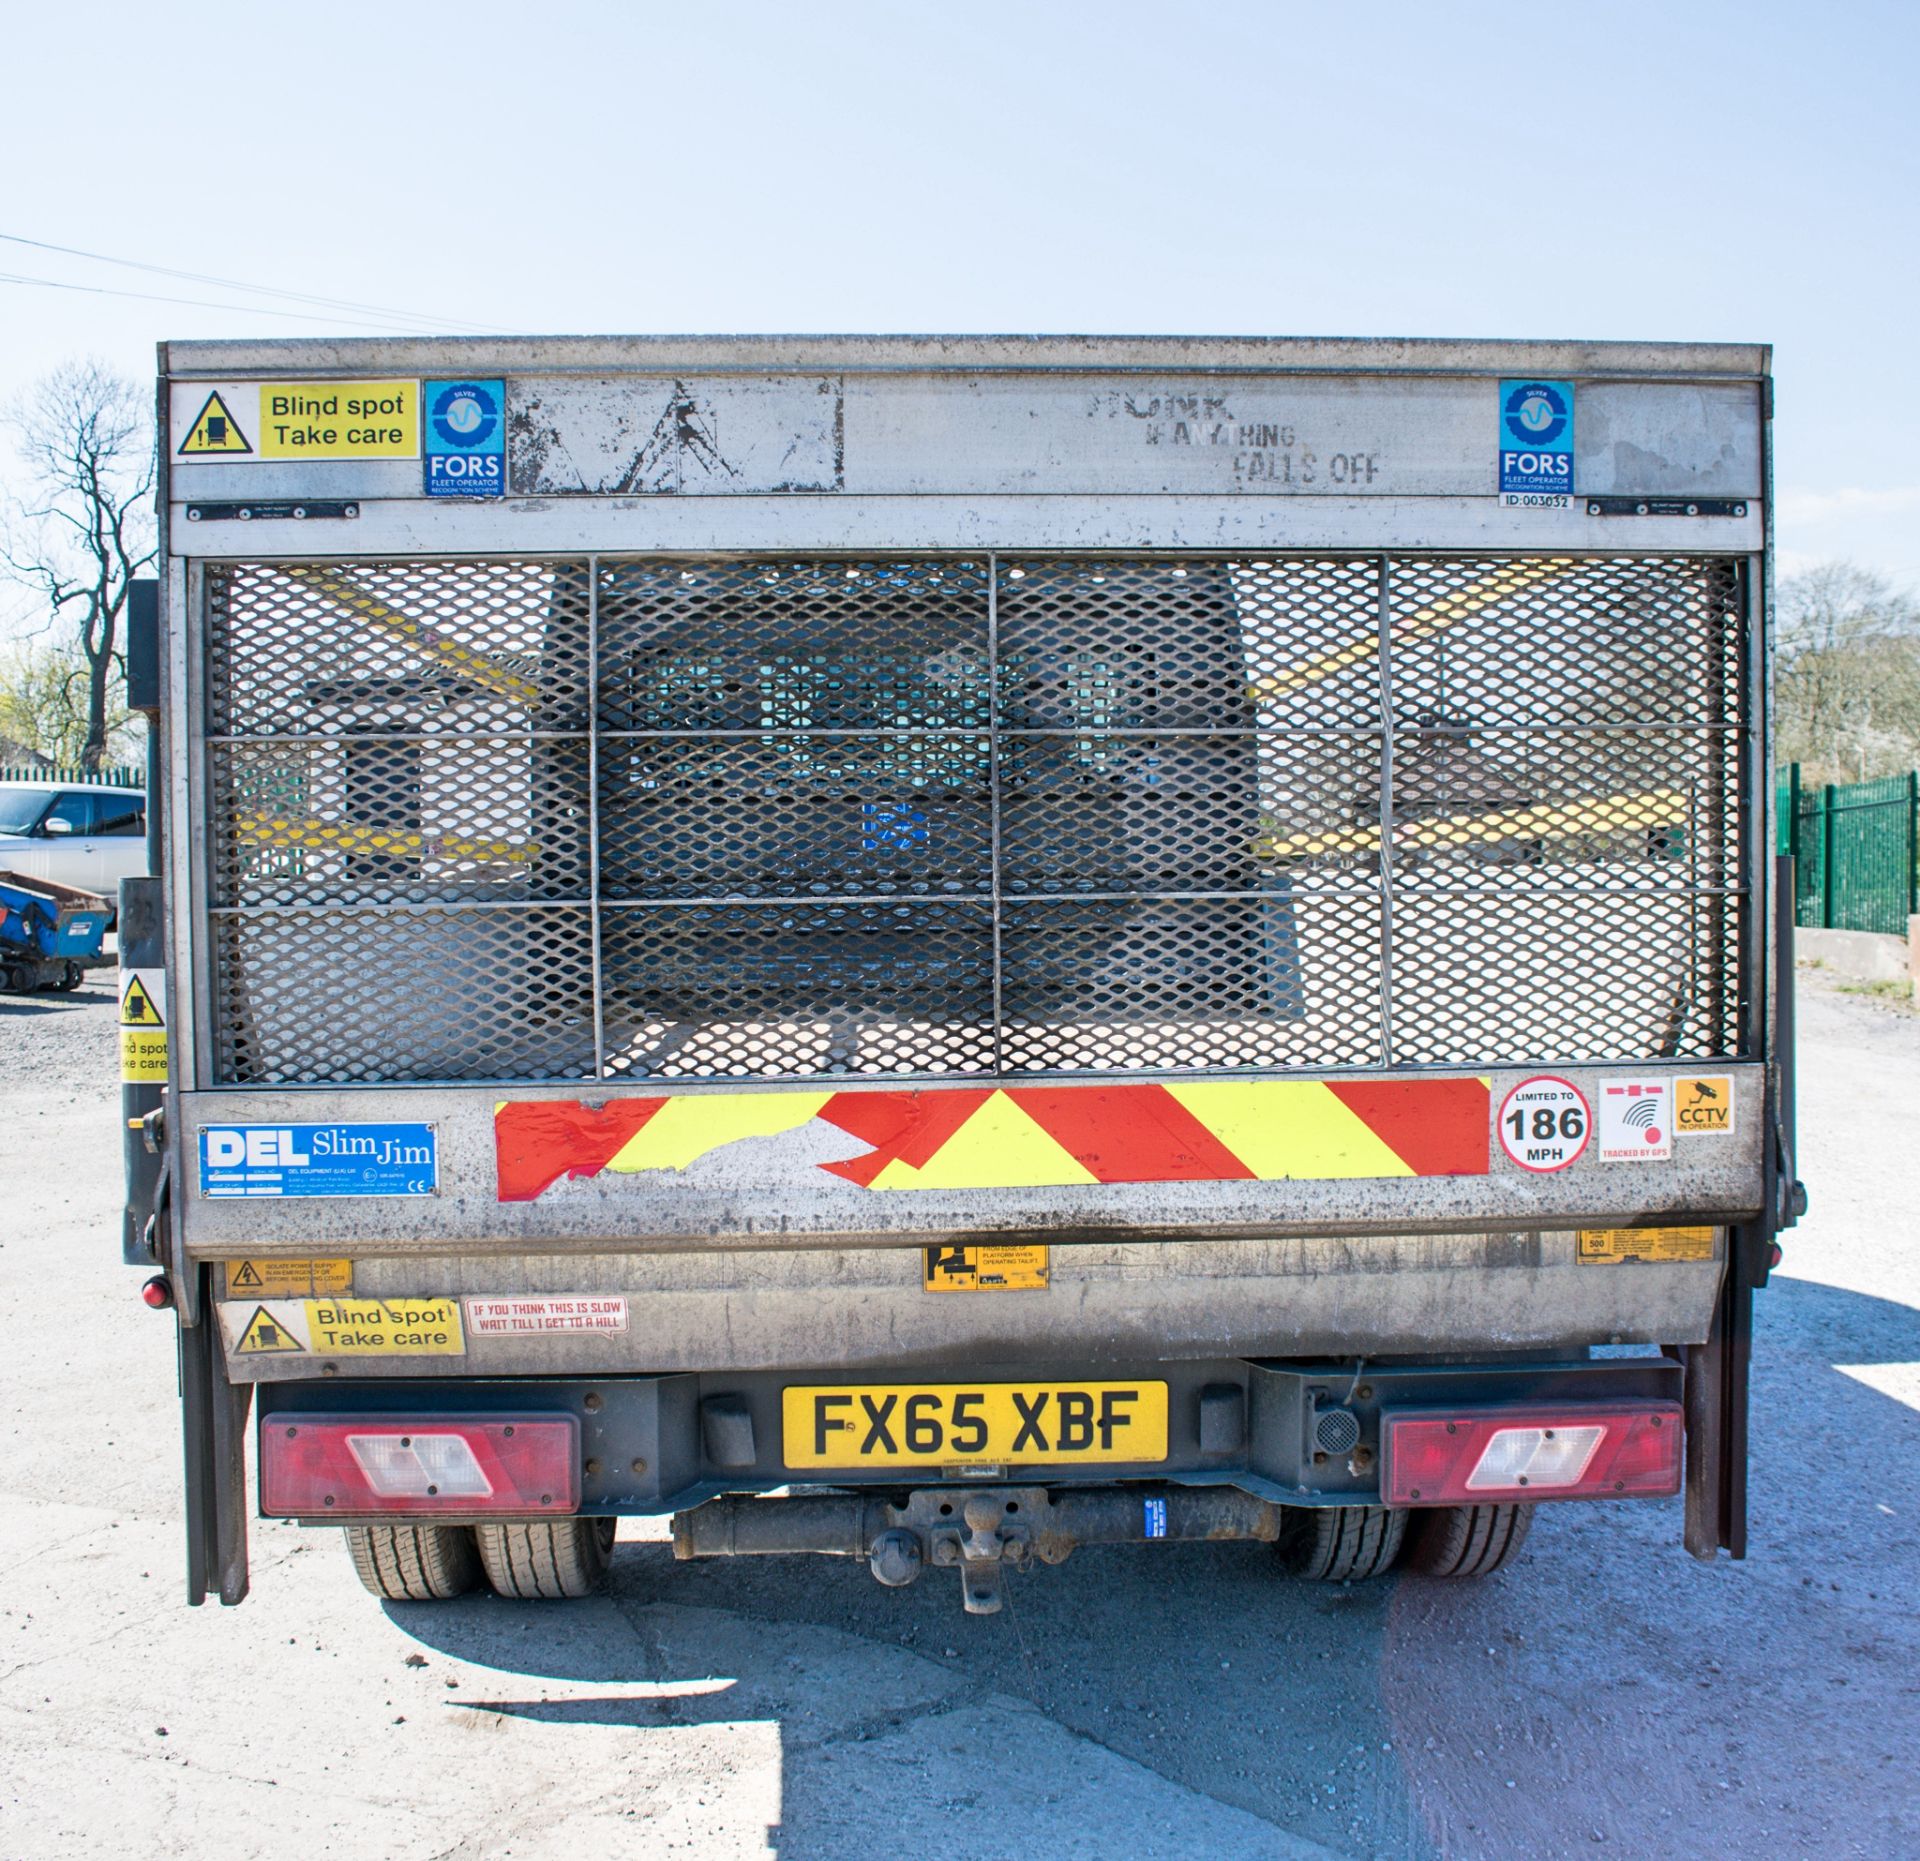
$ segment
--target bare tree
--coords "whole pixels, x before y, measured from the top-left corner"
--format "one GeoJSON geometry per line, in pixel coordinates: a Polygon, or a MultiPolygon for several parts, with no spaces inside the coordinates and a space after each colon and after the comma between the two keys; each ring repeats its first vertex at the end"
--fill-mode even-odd
{"type": "Polygon", "coordinates": [[[1920,759],[1920,607],[1881,578],[1848,562],[1822,564],[1782,582],[1776,601],[1776,711],[1781,759],[1802,762],[1810,779],[1849,781],[1913,768],[1920,759]]]}
{"type": "Polygon", "coordinates": [[[58,628],[77,649],[86,671],[86,724],[80,754],[84,766],[97,771],[107,760],[125,673],[123,625],[130,581],[155,560],[154,442],[150,410],[142,391],[95,360],[67,364],[42,378],[5,415],[21,470],[19,494],[7,503],[4,560],[7,572],[36,591],[48,606],[44,628],[58,628]]]}

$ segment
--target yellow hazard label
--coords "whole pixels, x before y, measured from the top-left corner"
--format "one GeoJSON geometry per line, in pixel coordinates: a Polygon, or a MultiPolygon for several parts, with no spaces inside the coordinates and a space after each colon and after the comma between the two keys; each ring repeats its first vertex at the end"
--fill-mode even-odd
{"type": "Polygon", "coordinates": [[[124,1027],[161,1028],[165,1026],[163,986],[155,980],[162,972],[133,969],[122,971],[120,1024],[124,1027]]]}
{"type": "Polygon", "coordinates": [[[1637,1229],[1577,1231],[1577,1259],[1584,1264],[1612,1264],[1632,1261],[1655,1262],[1706,1260],[1713,1258],[1715,1229],[1708,1227],[1654,1227],[1637,1229]]]}
{"type": "Polygon", "coordinates": [[[257,1306],[245,1323],[234,1348],[237,1355],[304,1353],[306,1347],[264,1306],[257,1306]]]}
{"type": "Polygon", "coordinates": [[[120,1067],[122,1084],[166,1084],[168,1077],[168,1038],[165,1030],[147,1031],[130,1027],[120,1029],[120,1067]]]}
{"type": "Polygon", "coordinates": [[[458,1300],[447,1298],[418,1298],[387,1300],[320,1297],[220,1304],[222,1330],[237,1356],[301,1351],[318,1357],[373,1356],[465,1355],[466,1346],[458,1300]]]}
{"type": "Polygon", "coordinates": [[[250,455],[254,449],[222,394],[217,390],[210,393],[178,449],[180,455],[188,457],[250,455]]]}
{"type": "Polygon", "coordinates": [[[228,1298],[306,1298],[345,1293],[352,1291],[353,1262],[345,1259],[244,1259],[225,1263],[226,1290],[228,1298]]]}
{"type": "Polygon", "coordinates": [[[419,383],[411,380],[263,383],[259,388],[259,456],[264,459],[410,459],[420,456],[419,383]]]}
{"type": "Polygon", "coordinates": [[[1728,1075],[1683,1077],[1675,1081],[1673,1118],[1676,1134],[1682,1136],[1731,1135],[1733,1131],[1733,1081],[1728,1075]]]}
{"type": "Polygon", "coordinates": [[[120,970],[120,1067],[122,1084],[166,1084],[168,1074],[168,1040],[166,1030],[166,994],[164,969],[153,967],[120,970]]]}
{"type": "Polygon", "coordinates": [[[1030,1290],[1045,1289],[1050,1283],[1050,1248],[1045,1245],[996,1245],[940,1244],[924,1248],[923,1285],[929,1292],[1030,1290]]]}

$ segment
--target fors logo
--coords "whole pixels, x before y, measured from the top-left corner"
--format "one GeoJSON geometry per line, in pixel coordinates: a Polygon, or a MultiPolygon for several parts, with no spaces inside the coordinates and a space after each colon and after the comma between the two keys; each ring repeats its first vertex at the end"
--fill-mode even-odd
{"type": "Polygon", "coordinates": [[[1510,391],[1504,403],[1503,414],[1507,432],[1515,444],[1522,447],[1537,448],[1552,446],[1566,431],[1570,418],[1570,410],[1566,398],[1558,388],[1547,382],[1520,383],[1510,391]]]}

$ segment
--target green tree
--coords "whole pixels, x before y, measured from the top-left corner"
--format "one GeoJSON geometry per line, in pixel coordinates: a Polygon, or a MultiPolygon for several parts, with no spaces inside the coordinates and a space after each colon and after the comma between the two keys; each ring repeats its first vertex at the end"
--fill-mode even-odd
{"type": "Polygon", "coordinates": [[[1801,763],[1807,780],[1848,782],[1907,770],[1920,764],[1920,607],[1881,578],[1850,563],[1832,561],[1782,581],[1775,600],[1777,746],[1780,761],[1801,763]]]}

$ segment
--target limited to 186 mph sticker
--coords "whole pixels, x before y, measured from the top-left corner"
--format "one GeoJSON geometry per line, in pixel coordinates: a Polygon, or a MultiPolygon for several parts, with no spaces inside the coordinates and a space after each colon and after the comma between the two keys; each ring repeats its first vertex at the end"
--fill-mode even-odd
{"type": "Polygon", "coordinates": [[[1508,1158],[1524,1170],[1547,1174],[1566,1168],[1584,1153],[1591,1138],[1592,1114],[1585,1097],[1571,1082],[1556,1076],[1534,1076],[1511,1088],[1501,1103],[1495,1122],[1499,1141],[1508,1158]]]}
{"type": "Polygon", "coordinates": [[[794,1386],[783,1390],[784,1462],[790,1468],[1094,1462],[1155,1463],[1166,1460],[1168,1397],[1164,1381],[874,1386],[794,1386]]]}

